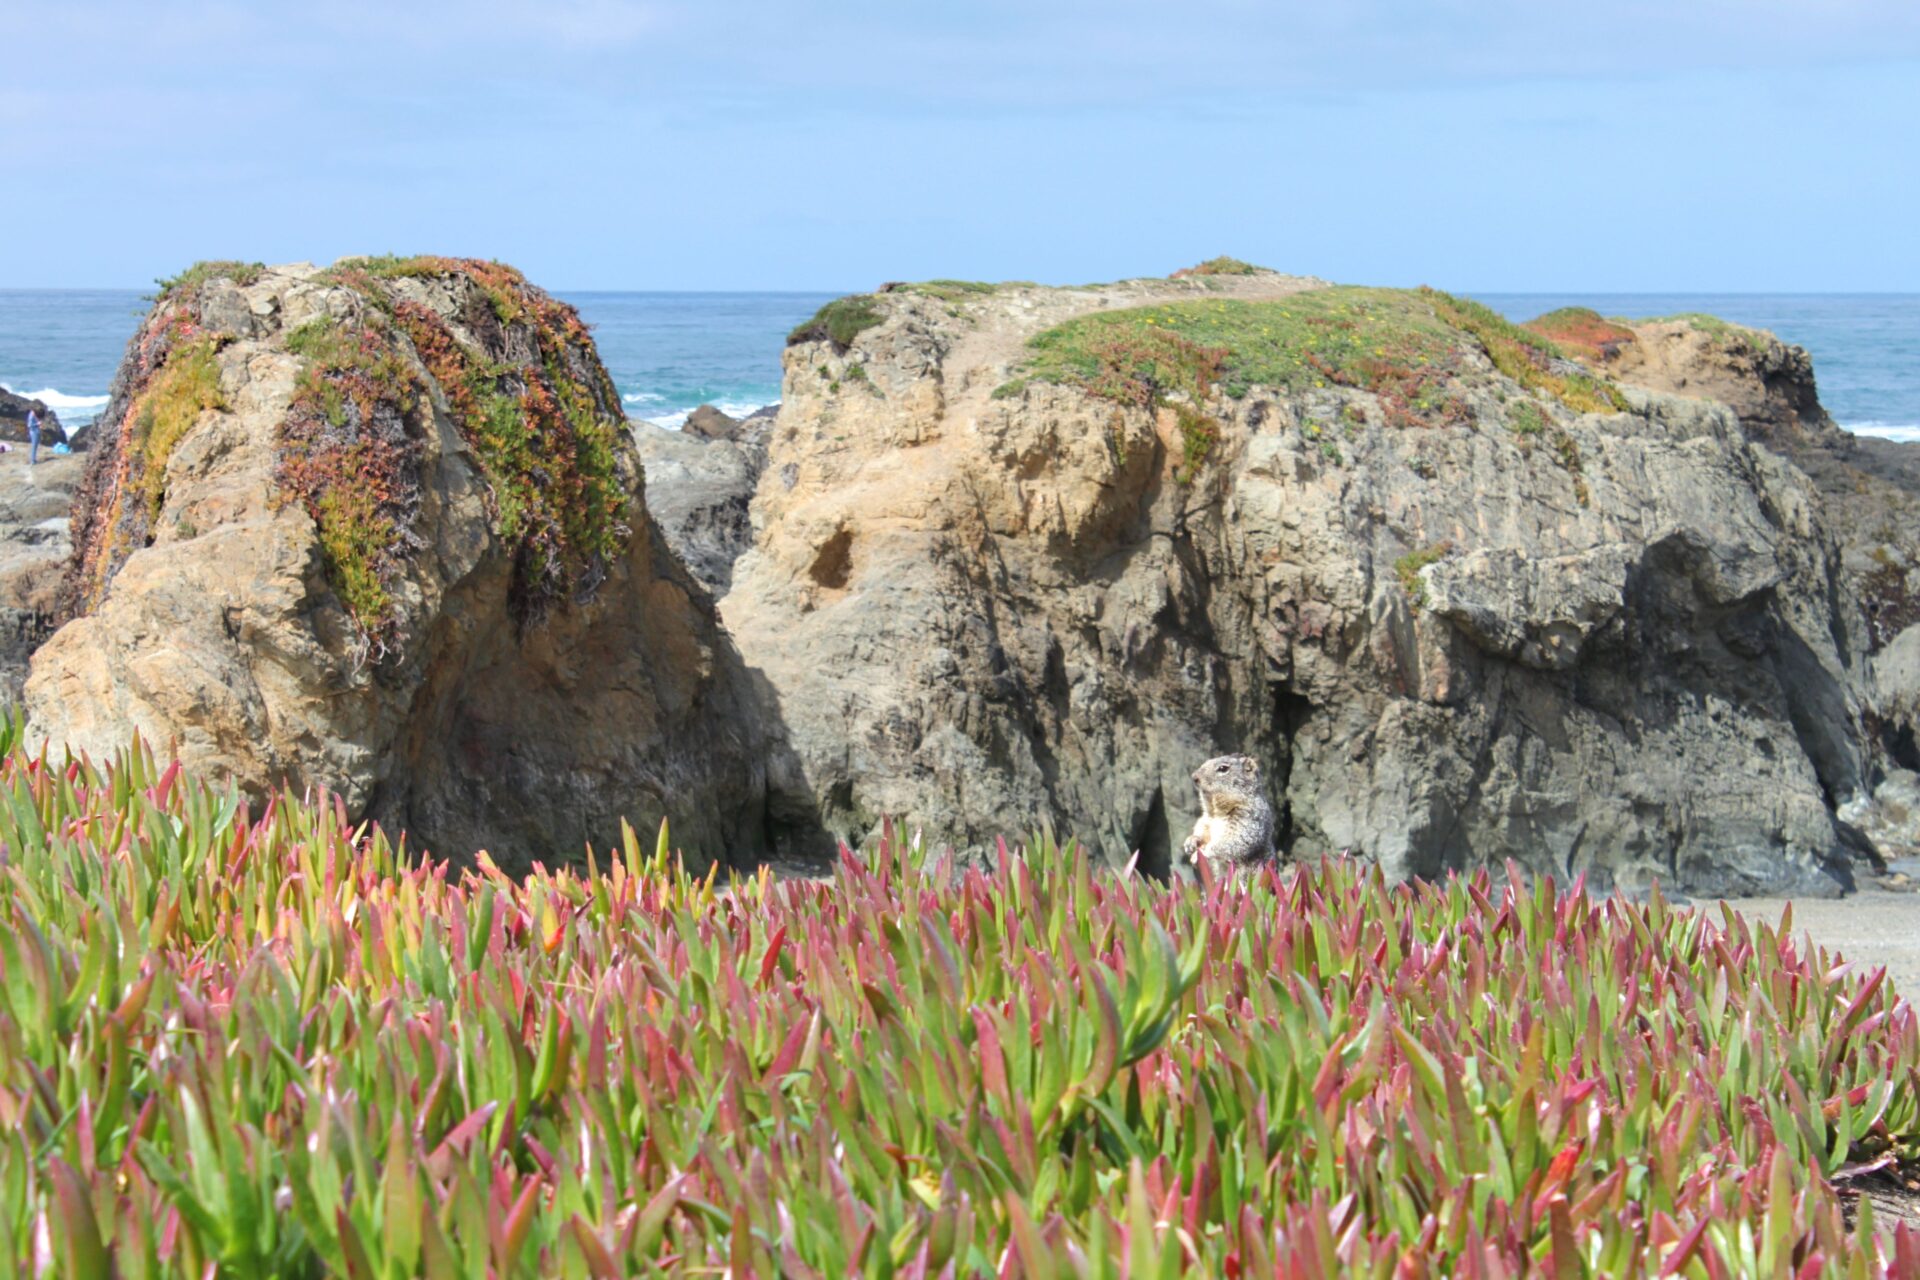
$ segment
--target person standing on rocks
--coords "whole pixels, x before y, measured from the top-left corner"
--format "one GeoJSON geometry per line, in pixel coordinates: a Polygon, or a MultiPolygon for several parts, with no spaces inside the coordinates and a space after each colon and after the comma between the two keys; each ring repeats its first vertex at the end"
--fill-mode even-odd
{"type": "Polygon", "coordinates": [[[40,422],[36,412],[33,408],[29,407],[26,414],[26,423],[29,445],[29,466],[37,464],[37,452],[40,439],[40,422]]]}

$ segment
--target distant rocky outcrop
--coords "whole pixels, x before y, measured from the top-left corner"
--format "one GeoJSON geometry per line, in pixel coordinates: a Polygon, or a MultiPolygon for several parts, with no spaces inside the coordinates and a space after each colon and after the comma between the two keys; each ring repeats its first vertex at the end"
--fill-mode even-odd
{"type": "Polygon", "coordinates": [[[0,388],[0,440],[23,443],[29,440],[26,417],[30,409],[40,420],[42,447],[67,441],[67,434],[56,413],[42,401],[28,398],[0,388]]]}
{"type": "Polygon", "coordinates": [[[84,460],[43,450],[37,466],[27,466],[27,453],[17,449],[0,456],[0,703],[19,704],[31,656],[55,629],[61,579],[70,554],[68,511],[84,460]]]}
{"type": "Polygon", "coordinates": [[[351,808],[446,854],[486,849],[505,865],[579,857],[585,842],[613,840],[623,815],[642,827],[670,814],[677,842],[695,856],[754,862],[779,835],[766,806],[767,747],[746,679],[707,597],[657,535],[615,391],[576,315],[503,266],[454,259],[357,259],[326,269],[215,264],[184,275],[154,305],[118,374],[78,496],[62,604],[69,620],[35,656],[25,694],[32,728],[79,751],[111,753],[132,729],[256,790],[284,782],[335,788],[351,808]]]}
{"type": "Polygon", "coordinates": [[[1858,728],[1866,736],[1862,748],[1871,761],[1865,785],[1836,796],[1840,814],[1889,856],[1911,855],[1920,845],[1920,746],[1920,542],[1920,447],[1852,434],[1837,428],[1819,401],[1810,353],[1769,333],[1698,315],[1639,322],[1601,321],[1590,312],[1561,312],[1535,323],[1545,332],[1605,324],[1625,334],[1602,349],[1575,343],[1573,352],[1602,373],[1658,390],[1722,402],[1735,412],[1748,436],[1789,461],[1807,476],[1818,496],[1818,524],[1838,557],[1832,573],[1842,613],[1861,616],[1865,629],[1838,633],[1863,712],[1858,728]]]}
{"type": "Polygon", "coordinates": [[[680,429],[681,433],[687,436],[705,440],[738,441],[757,434],[762,435],[777,415],[778,405],[768,405],[754,411],[743,418],[734,418],[711,404],[703,404],[690,411],[680,429]]]}
{"type": "Polygon", "coordinates": [[[714,597],[722,596],[730,589],[733,564],[753,542],[748,505],[766,460],[766,441],[775,416],[766,410],[737,421],[708,405],[691,413],[678,432],[646,422],[634,422],[631,429],[650,481],[650,510],[666,538],[694,576],[714,597]]]}
{"type": "Polygon", "coordinates": [[[1570,355],[1611,378],[1678,395],[1717,401],[1733,409],[1749,436],[1777,445],[1807,432],[1836,431],[1818,399],[1811,357],[1804,348],[1782,342],[1774,335],[1736,325],[1712,316],[1688,316],[1642,321],[1607,320],[1588,310],[1569,308],[1541,317],[1526,327],[1559,344],[1570,355]]]}
{"type": "MultiPolygon", "coordinates": [[[[1196,812],[1189,771],[1203,757],[1241,750],[1265,759],[1290,852],[1358,851],[1400,876],[1514,859],[1529,868],[1634,889],[1658,879],[1699,892],[1839,893],[1870,846],[1846,813],[1885,776],[1884,695],[1868,662],[1876,624],[1849,589],[1848,549],[1817,483],[1745,421],[1801,416],[1795,355],[1780,356],[1781,385],[1735,369],[1688,383],[1736,406],[1649,389],[1444,293],[1339,288],[1236,266],[1236,270],[1078,290],[940,282],[843,299],[795,331],[780,410],[751,499],[752,546],[734,563],[721,610],[748,666],[766,683],[795,754],[776,787],[806,792],[831,831],[859,840],[887,814],[970,849],[1044,823],[1160,869],[1196,812]]],[[[1654,383],[1655,360],[1638,351],[1631,372],[1654,383]]]]}

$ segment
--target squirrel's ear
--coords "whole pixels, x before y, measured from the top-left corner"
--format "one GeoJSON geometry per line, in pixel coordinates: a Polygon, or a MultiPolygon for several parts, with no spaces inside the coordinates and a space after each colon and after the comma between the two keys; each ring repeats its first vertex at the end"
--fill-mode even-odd
{"type": "Polygon", "coordinates": [[[1257,779],[1261,773],[1261,767],[1258,760],[1250,758],[1249,763],[1251,775],[1257,779]]]}

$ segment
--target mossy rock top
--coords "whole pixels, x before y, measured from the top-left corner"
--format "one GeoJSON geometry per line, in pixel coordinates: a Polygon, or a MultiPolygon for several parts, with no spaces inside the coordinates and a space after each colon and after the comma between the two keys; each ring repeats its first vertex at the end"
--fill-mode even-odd
{"type": "Polygon", "coordinates": [[[1032,337],[1026,378],[1080,386],[1095,396],[1141,407],[1168,398],[1202,401],[1217,390],[1234,399],[1256,386],[1290,391],[1342,385],[1381,394],[1409,422],[1436,425],[1465,420],[1459,385],[1469,372],[1463,356],[1478,348],[1502,374],[1576,412],[1615,412],[1626,406],[1611,385],[1571,368],[1565,352],[1548,338],[1513,325],[1484,306],[1439,291],[1340,286],[1304,291],[1280,299],[1194,298],[1081,315],[1032,337]]]}
{"type": "Polygon", "coordinates": [[[202,262],[163,282],[100,422],[105,446],[95,452],[76,512],[75,556],[62,596],[65,613],[89,612],[128,557],[160,536],[170,454],[204,413],[225,410],[220,368],[229,345],[284,351],[300,361],[293,395],[273,440],[281,495],[304,506],[317,525],[330,586],[376,653],[405,629],[399,585],[419,544],[419,454],[429,415],[444,404],[479,466],[496,532],[511,551],[518,615],[531,622],[557,606],[589,597],[628,543],[638,466],[620,462],[624,420],[618,395],[576,310],[529,284],[519,272],[501,263],[435,256],[346,258],[328,267],[202,262]],[[216,284],[248,290],[255,302],[237,304],[216,284]],[[282,303],[260,310],[259,295],[270,289],[282,303]]]}

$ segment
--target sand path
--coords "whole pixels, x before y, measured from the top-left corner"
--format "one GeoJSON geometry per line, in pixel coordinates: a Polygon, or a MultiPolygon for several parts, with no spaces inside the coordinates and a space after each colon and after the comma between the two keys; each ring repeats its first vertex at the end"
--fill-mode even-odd
{"type": "MultiPolygon", "coordinates": [[[[1907,859],[1893,865],[1892,874],[1878,882],[1863,877],[1861,892],[1836,900],[1801,899],[1793,902],[1792,934],[1810,936],[1814,943],[1868,968],[1885,966],[1896,988],[1910,999],[1920,999],[1920,882],[1920,859],[1907,859]]],[[[1730,899],[1728,903],[1747,917],[1777,926],[1788,900],[1777,898],[1730,899]]]]}

